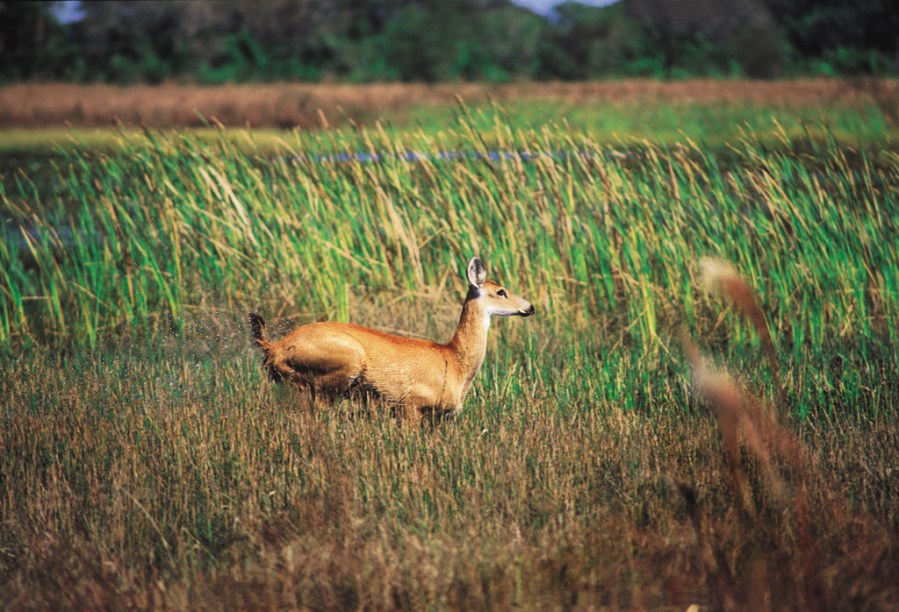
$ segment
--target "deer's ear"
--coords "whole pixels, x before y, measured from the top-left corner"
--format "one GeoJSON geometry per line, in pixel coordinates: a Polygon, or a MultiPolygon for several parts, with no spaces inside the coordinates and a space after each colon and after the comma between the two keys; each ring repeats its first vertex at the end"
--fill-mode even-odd
{"type": "Polygon", "coordinates": [[[482,287],[486,281],[486,272],[482,262],[478,256],[471,258],[467,268],[467,275],[470,286],[478,288],[482,287]]]}

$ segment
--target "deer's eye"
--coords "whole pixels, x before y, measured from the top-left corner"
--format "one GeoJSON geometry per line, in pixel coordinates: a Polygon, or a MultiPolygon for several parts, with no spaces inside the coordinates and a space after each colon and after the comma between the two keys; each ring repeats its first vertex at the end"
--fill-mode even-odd
{"type": "Polygon", "coordinates": [[[506,289],[500,289],[497,291],[497,295],[500,297],[507,298],[508,296],[506,291],[504,290],[506,289]]]}

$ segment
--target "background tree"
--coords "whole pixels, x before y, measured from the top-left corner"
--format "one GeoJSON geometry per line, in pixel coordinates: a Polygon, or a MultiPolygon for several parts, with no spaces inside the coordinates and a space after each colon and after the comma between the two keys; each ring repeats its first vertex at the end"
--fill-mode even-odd
{"type": "Polygon", "coordinates": [[[839,0],[624,0],[599,8],[566,1],[548,16],[540,16],[505,0],[209,0],[142,2],[115,0],[82,3],[84,18],[74,23],[60,23],[53,11],[55,3],[0,0],[0,81],[43,79],[156,83],[171,79],[211,83],[284,80],[413,81],[544,79],[585,79],[627,76],[674,78],[694,76],[730,76],[769,77],[800,74],[883,75],[899,70],[899,7],[889,0],[873,0],[854,4],[839,0]]]}
{"type": "Polygon", "coordinates": [[[53,14],[52,10],[54,3],[42,0],[36,1],[6,0],[0,3],[0,77],[6,80],[32,79],[54,71],[56,66],[63,65],[76,50],[69,39],[66,31],[53,14]]]}
{"type": "Polygon", "coordinates": [[[798,61],[811,64],[812,71],[828,74],[873,74],[899,71],[899,7],[894,0],[867,0],[863,2],[847,2],[843,0],[763,0],[773,14],[778,16],[778,23],[798,61]]]}

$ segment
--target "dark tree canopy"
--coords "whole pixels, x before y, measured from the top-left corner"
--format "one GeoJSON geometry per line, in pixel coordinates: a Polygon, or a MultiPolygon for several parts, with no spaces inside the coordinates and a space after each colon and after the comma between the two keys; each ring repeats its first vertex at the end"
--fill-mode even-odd
{"type": "Polygon", "coordinates": [[[143,2],[115,0],[82,3],[84,18],[73,23],[59,23],[53,2],[0,1],[0,79],[6,82],[21,80],[55,80],[153,83],[171,79],[210,83],[283,80],[410,81],[545,79],[583,79],[626,76],[673,78],[692,76],[774,77],[802,74],[895,75],[899,61],[899,8],[890,0],[851,2],[840,0],[626,0],[601,8],[566,1],[546,18],[504,0],[210,0],[143,2]]]}

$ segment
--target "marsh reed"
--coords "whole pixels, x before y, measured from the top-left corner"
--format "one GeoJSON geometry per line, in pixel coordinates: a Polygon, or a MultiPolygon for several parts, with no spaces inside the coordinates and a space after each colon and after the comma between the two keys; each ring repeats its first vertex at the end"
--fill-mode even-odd
{"type": "Polygon", "coordinates": [[[824,139],[811,154],[784,135],[780,147],[768,148],[746,138],[725,155],[698,144],[613,150],[561,125],[521,130],[498,115],[477,118],[461,108],[459,122],[447,132],[329,131],[288,136],[278,156],[257,157],[223,140],[199,141],[186,134],[151,132],[108,153],[69,152],[50,190],[23,173],[3,182],[0,260],[0,397],[0,606],[15,609],[59,607],[567,608],[761,604],[780,609],[820,603],[834,609],[886,609],[897,599],[899,506],[897,479],[897,236],[899,170],[892,152],[873,160],[824,139]],[[537,305],[538,315],[525,326],[502,320],[490,341],[490,355],[459,418],[446,426],[411,431],[383,415],[357,416],[351,404],[300,412],[290,390],[275,389],[263,376],[243,322],[245,310],[261,306],[276,330],[320,318],[348,320],[413,335],[448,338],[463,296],[462,267],[473,253],[537,305]],[[777,404],[772,428],[801,448],[801,477],[785,444],[731,444],[689,363],[699,353],[734,373],[718,390],[777,404]],[[699,260],[706,255],[730,261],[757,300],[757,312],[706,292],[699,260]],[[481,154],[454,161],[404,161],[399,153],[458,149],[481,154]],[[389,154],[383,161],[311,162],[314,156],[361,152],[389,154]],[[681,348],[680,329],[694,337],[696,352],[681,348]],[[795,517],[799,481],[806,527],[795,517]],[[490,150],[530,152],[492,159],[490,150]],[[771,337],[759,332],[760,312],[771,337]]]}

